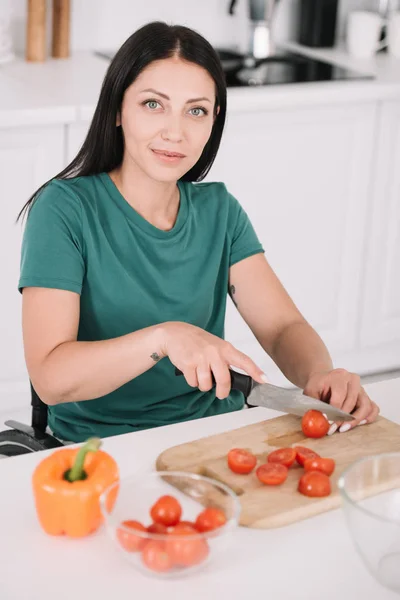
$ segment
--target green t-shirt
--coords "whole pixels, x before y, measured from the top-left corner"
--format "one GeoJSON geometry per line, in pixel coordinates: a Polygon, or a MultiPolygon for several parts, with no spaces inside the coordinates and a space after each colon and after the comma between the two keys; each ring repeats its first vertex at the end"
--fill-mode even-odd
{"type": "MultiPolygon", "coordinates": [[[[130,206],[106,172],[99,175],[52,181],[36,200],[27,220],[23,238],[19,290],[29,286],[63,289],[80,294],[80,317],[77,340],[92,341],[114,338],[161,322],[180,321],[195,325],[223,339],[228,285],[229,267],[247,257],[264,251],[244,210],[222,183],[198,183],[178,182],[180,193],[180,207],[174,227],[166,232],[152,225],[130,206]]],[[[104,437],[237,410],[244,406],[244,396],[235,390],[223,401],[215,397],[215,389],[206,392],[190,387],[184,378],[175,376],[174,367],[168,358],[164,358],[147,371],[109,394],[97,399],[49,406],[49,425],[56,436],[62,439],[80,442],[93,435],[104,437]]]]}

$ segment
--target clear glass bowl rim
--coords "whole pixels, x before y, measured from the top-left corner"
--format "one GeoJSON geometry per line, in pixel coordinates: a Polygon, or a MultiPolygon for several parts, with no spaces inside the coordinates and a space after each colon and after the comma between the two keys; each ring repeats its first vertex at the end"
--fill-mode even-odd
{"type": "Polygon", "coordinates": [[[396,521],[390,518],[379,515],[372,511],[362,506],[351,498],[346,488],[346,478],[351,472],[364,463],[379,459],[379,460],[384,459],[396,458],[400,461],[400,452],[388,452],[386,453],[370,455],[356,460],[345,469],[338,479],[338,488],[342,498],[355,508],[360,511],[373,518],[380,521],[400,526],[400,521],[396,521]]]}
{"type": "Polygon", "coordinates": [[[192,535],[185,535],[185,539],[199,539],[200,536],[206,539],[222,535],[235,527],[239,520],[241,509],[241,505],[237,495],[233,490],[223,483],[203,475],[182,471],[152,471],[146,475],[140,474],[136,474],[128,476],[116,481],[103,490],[99,498],[99,502],[100,510],[106,524],[111,525],[115,528],[130,534],[134,531],[134,535],[147,540],[157,540],[162,541],[168,539],[177,538],[182,536],[175,536],[171,533],[161,534],[140,531],[124,526],[114,515],[109,513],[106,507],[106,499],[111,490],[120,484],[132,482],[139,482],[151,477],[155,479],[160,476],[165,475],[180,477],[193,480],[206,482],[222,490],[230,497],[233,502],[233,514],[224,525],[208,532],[200,533],[195,533],[192,535]]]}

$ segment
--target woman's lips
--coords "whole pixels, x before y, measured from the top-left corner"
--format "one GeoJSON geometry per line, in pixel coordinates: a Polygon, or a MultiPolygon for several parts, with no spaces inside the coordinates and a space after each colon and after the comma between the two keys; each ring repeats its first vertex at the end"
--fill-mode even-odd
{"type": "Polygon", "coordinates": [[[178,162],[184,158],[186,157],[182,154],[178,153],[169,153],[165,151],[153,149],[151,149],[151,150],[155,156],[164,162],[172,163],[177,162],[178,162]]]}

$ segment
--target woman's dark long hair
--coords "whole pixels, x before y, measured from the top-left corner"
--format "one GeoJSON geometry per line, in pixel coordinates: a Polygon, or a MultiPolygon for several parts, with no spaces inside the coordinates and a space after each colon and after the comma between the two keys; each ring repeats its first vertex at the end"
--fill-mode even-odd
{"type": "Polygon", "coordinates": [[[120,111],[125,91],[148,65],[154,61],[168,58],[177,55],[183,59],[203,67],[214,80],[216,88],[215,119],[211,135],[198,161],[181,179],[185,181],[201,181],[209,171],[214,161],[220,144],[226,117],[226,86],[224,73],[218,55],[208,41],[195,31],[186,27],[157,21],[148,24],[139,29],[126,40],[113,59],[105,75],[99,98],[91,124],[85,140],[77,155],[68,166],[57,175],[42,185],[29,199],[20,211],[17,220],[28,211],[44,187],[54,179],[65,179],[73,177],[94,175],[99,173],[112,171],[122,163],[124,147],[122,128],[116,126],[117,117],[120,111]]]}

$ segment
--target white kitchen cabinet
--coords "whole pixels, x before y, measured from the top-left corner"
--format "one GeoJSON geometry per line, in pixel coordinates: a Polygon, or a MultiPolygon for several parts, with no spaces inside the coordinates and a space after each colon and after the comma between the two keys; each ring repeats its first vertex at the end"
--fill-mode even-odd
{"type": "Polygon", "coordinates": [[[66,131],[66,155],[65,160],[66,162],[65,167],[75,158],[79,151],[86,137],[88,130],[90,126],[90,122],[82,121],[77,121],[76,123],[72,123],[67,126],[66,131]]]}
{"type": "MultiPolygon", "coordinates": [[[[239,113],[230,113],[219,154],[206,180],[222,180],[241,203],[248,214],[266,251],[266,257],[300,310],[325,341],[335,361],[345,368],[342,358],[358,355],[358,333],[367,221],[376,118],[376,103],[366,103],[361,105],[331,106],[308,109],[239,113]]],[[[254,358],[273,380],[286,383],[285,379],[263,351],[230,302],[226,322],[226,338],[254,358]]]]}
{"type": "Polygon", "coordinates": [[[17,214],[33,192],[43,183],[62,170],[64,162],[64,125],[0,129],[0,176],[1,198],[0,239],[1,275],[0,352],[0,396],[1,400],[0,411],[30,403],[26,393],[29,388],[29,382],[24,360],[21,320],[21,296],[17,289],[19,273],[21,240],[23,228],[21,222],[15,224],[17,214]]]}
{"type": "Polygon", "coordinates": [[[375,361],[384,362],[387,368],[399,366],[400,360],[400,189],[400,105],[398,101],[392,102],[382,102],[374,159],[374,176],[368,208],[369,217],[364,251],[365,257],[365,270],[362,300],[362,314],[360,336],[360,343],[365,351],[376,357],[375,361]]]}

